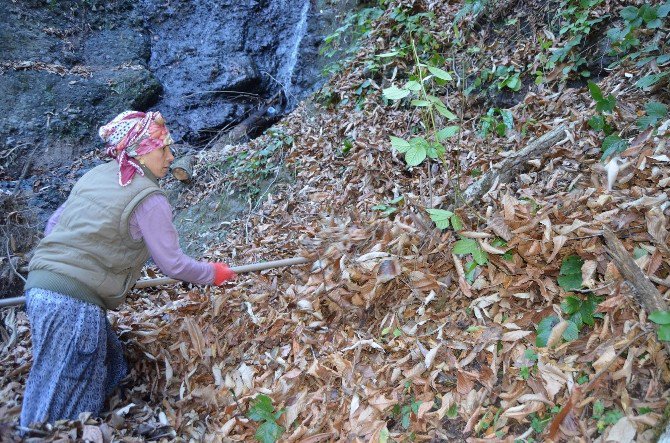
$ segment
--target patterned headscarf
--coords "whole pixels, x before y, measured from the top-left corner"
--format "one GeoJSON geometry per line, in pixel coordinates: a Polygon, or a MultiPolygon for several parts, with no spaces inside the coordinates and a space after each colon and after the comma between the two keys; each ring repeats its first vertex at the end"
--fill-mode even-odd
{"type": "Polygon", "coordinates": [[[135,173],[145,175],[139,163],[134,157],[145,154],[173,143],[172,139],[160,112],[149,112],[125,111],[99,129],[99,135],[106,145],[106,152],[108,156],[116,159],[119,164],[119,182],[122,187],[130,183],[135,173]]]}

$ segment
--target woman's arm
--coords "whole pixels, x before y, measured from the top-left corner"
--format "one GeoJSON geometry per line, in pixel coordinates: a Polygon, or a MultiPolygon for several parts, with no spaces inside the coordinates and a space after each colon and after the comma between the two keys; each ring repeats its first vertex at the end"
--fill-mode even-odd
{"type": "Polygon", "coordinates": [[[64,203],[57,208],[57,209],[50,217],[47,222],[44,232],[44,236],[48,235],[53,229],[58,222],[61,216],[64,209],[64,203]]]}
{"type": "Polygon", "coordinates": [[[143,238],[154,261],[163,273],[171,278],[198,284],[212,284],[215,279],[215,269],[212,263],[204,262],[199,262],[184,254],[179,245],[178,235],[173,223],[172,210],[166,197],[157,193],[148,197],[134,210],[130,220],[130,232],[132,237],[136,239],[143,238]]]}

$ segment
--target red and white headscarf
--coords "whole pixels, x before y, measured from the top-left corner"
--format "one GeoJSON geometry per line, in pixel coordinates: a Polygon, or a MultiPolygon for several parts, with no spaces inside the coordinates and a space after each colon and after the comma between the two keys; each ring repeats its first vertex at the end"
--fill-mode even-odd
{"type": "Polygon", "coordinates": [[[116,159],[119,164],[119,182],[122,187],[130,183],[135,173],[145,175],[139,163],[134,157],[145,154],[173,143],[172,139],[160,112],[149,112],[125,111],[117,116],[111,121],[99,129],[99,135],[105,143],[107,155],[116,159]]]}

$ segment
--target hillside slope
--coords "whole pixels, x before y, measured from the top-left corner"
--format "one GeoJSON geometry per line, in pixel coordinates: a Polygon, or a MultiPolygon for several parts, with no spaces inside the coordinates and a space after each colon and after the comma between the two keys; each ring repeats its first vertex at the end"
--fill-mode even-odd
{"type": "MultiPolygon", "coordinates": [[[[227,288],[190,288],[184,284],[149,293],[137,291],[112,320],[136,362],[124,395],[113,398],[106,418],[61,424],[44,435],[74,435],[135,441],[179,438],[196,441],[248,441],[264,432],[268,441],[387,441],[653,441],[667,415],[670,380],[666,348],[639,301],[639,288],[624,281],[601,233],[608,228],[619,238],[665,302],[670,294],[670,255],[667,226],[670,161],[668,154],[668,5],[596,1],[542,3],[511,0],[492,4],[392,1],[359,12],[350,23],[364,35],[360,48],[324,89],[263,136],[247,144],[199,154],[195,183],[182,194],[182,206],[214,194],[256,191],[245,216],[221,227],[228,232],[225,243],[212,248],[211,255],[238,264],[303,255],[313,258],[315,264],[242,276],[227,288]],[[558,129],[558,137],[512,167],[507,162],[535,140],[558,129]],[[490,173],[494,178],[481,195],[472,191],[474,182],[490,173]],[[273,184],[266,193],[258,183],[273,184]]],[[[27,322],[23,313],[5,313],[5,323],[16,327],[3,353],[0,386],[3,416],[16,418],[29,363],[27,322]]]]}

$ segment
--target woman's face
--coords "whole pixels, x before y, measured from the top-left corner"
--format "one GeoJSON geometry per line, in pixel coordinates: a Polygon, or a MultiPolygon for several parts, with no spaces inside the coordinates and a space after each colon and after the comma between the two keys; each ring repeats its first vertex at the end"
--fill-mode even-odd
{"type": "Polygon", "coordinates": [[[136,157],[158,178],[161,178],[165,176],[169,170],[170,165],[174,159],[169,145],[167,145],[162,148],[154,150],[146,154],[141,155],[136,157]]]}

